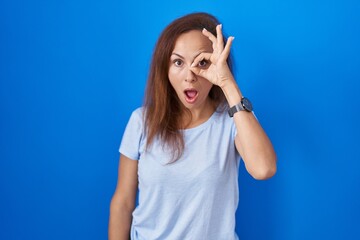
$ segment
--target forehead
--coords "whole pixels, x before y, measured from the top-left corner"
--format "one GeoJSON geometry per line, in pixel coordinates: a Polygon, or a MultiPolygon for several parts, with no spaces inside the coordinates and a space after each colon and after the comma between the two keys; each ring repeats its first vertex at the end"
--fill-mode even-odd
{"type": "Polygon", "coordinates": [[[204,36],[200,30],[191,30],[191,31],[184,33],[179,36],[175,42],[175,44],[173,52],[180,53],[180,52],[195,51],[203,50],[204,51],[212,51],[212,44],[210,40],[205,36],[204,36]]]}

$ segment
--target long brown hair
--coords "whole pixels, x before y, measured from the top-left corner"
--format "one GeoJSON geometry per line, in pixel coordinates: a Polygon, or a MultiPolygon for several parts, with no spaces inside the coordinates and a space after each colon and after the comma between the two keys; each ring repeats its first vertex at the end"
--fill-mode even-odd
{"type": "MultiPolygon", "coordinates": [[[[206,29],[216,36],[216,27],[219,23],[217,18],[207,13],[191,13],[175,20],[166,27],[161,34],[158,40],[153,53],[147,84],[144,101],[145,113],[145,129],[147,136],[147,148],[153,143],[155,137],[158,137],[163,144],[162,146],[172,150],[173,154],[171,162],[177,160],[182,154],[184,147],[184,142],[181,130],[183,126],[181,124],[181,115],[184,111],[183,107],[175,91],[171,85],[168,78],[169,60],[175,45],[176,40],[182,34],[194,30],[199,30],[206,29]]],[[[225,96],[220,88],[214,85],[208,95],[216,107],[226,102],[225,96]]],[[[227,61],[231,70],[232,68],[230,55],[227,61]]],[[[224,37],[224,44],[226,42],[224,37]]]]}

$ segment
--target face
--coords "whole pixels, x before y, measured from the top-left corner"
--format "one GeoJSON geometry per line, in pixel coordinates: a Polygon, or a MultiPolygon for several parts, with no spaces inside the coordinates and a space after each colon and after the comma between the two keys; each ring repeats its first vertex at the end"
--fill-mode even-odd
{"type": "MultiPolygon", "coordinates": [[[[210,40],[201,33],[201,31],[193,30],[179,36],[175,43],[174,49],[170,58],[168,77],[180,100],[186,108],[191,109],[189,110],[201,109],[209,105],[210,99],[208,96],[209,92],[213,85],[206,79],[196,75],[190,70],[190,67],[196,57],[203,52],[212,52],[212,45],[210,40]]],[[[196,67],[205,69],[209,67],[210,63],[202,60],[196,67]]]]}

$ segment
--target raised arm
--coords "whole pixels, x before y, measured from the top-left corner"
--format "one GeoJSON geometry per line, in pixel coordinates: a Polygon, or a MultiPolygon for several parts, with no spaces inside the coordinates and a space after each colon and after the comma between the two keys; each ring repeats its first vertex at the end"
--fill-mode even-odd
{"type": "MultiPolygon", "coordinates": [[[[237,134],[235,140],[235,144],[238,151],[244,161],[247,171],[256,179],[260,180],[272,177],[276,171],[276,155],[270,140],[258,121],[253,114],[253,113],[245,111],[240,111],[235,113],[233,117],[237,130],[237,134]]],[[[229,82],[222,87],[230,107],[231,107],[237,104],[241,101],[242,95],[234,80],[229,82]]]]}
{"type": "MultiPolygon", "coordinates": [[[[274,175],[276,171],[276,155],[271,142],[260,124],[251,112],[243,111],[238,111],[233,117],[237,130],[237,135],[235,141],[236,148],[243,159],[247,170],[255,179],[266,179],[274,175]]],[[[230,107],[240,103],[243,96],[230,70],[226,61],[229,55],[232,42],[235,38],[229,37],[225,45],[224,42],[222,32],[222,26],[218,25],[216,29],[217,37],[205,29],[201,32],[212,42],[213,53],[203,53],[193,60],[192,71],[196,74],[208,79],[212,83],[220,87],[223,91],[230,107]],[[199,68],[198,64],[204,60],[209,62],[212,64],[207,68],[199,68]]]]}

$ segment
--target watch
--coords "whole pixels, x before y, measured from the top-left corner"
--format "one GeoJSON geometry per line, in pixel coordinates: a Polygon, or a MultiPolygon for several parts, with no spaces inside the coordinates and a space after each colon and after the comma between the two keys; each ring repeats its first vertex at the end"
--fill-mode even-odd
{"type": "Polygon", "coordinates": [[[229,116],[232,117],[233,117],[234,114],[239,111],[244,111],[251,112],[253,109],[252,104],[248,98],[244,97],[242,97],[241,102],[231,107],[228,111],[229,116]]]}

